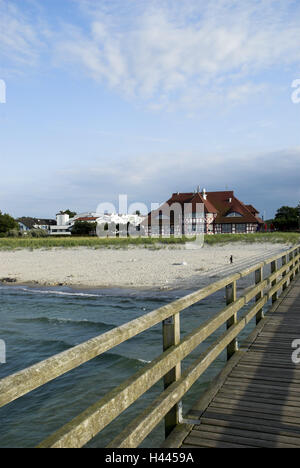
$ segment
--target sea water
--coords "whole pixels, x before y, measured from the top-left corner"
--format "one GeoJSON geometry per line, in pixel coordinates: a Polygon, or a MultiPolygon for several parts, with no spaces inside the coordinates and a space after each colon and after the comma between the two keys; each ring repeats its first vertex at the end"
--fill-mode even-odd
{"type": "MultiPolygon", "coordinates": [[[[55,288],[0,285],[0,339],[6,343],[6,363],[0,366],[0,379],[14,373],[130,321],[191,292],[187,290],[158,291],[110,290],[74,290],[67,288],[55,288]]],[[[33,447],[79,414],[129,377],[141,369],[162,352],[162,332],[160,324],[36,390],[0,409],[0,447],[33,447]]],[[[148,406],[164,390],[161,380],[137,402],[127,410],[89,443],[87,447],[104,447],[140,412],[148,406]]],[[[224,305],[224,291],[220,291],[181,313],[181,331],[182,337],[218,312],[224,305]]],[[[196,401],[212,379],[224,365],[226,356],[224,351],[215,362],[194,385],[183,401],[183,411],[186,412],[196,401]]],[[[182,364],[183,372],[200,353],[226,329],[222,327],[192,353],[182,364]]],[[[144,447],[159,447],[164,438],[163,421],[143,443],[144,447]]]]}

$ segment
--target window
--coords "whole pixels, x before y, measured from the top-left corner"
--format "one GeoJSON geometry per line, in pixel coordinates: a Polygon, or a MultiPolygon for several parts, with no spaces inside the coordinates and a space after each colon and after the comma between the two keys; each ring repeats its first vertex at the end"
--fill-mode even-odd
{"type": "Polygon", "coordinates": [[[230,212],[230,213],[225,216],[227,217],[242,217],[243,215],[238,212],[230,212]]]}
{"type": "Polygon", "coordinates": [[[232,233],[232,224],[222,224],[222,233],[232,233]]]}
{"type": "Polygon", "coordinates": [[[246,224],[236,224],[236,233],[246,233],[246,224]]]}

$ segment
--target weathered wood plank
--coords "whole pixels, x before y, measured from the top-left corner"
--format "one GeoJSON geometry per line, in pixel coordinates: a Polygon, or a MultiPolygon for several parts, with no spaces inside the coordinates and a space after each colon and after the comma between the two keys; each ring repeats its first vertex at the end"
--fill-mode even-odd
{"type": "MultiPolygon", "coordinates": [[[[241,428],[252,430],[257,430],[271,434],[276,434],[286,436],[290,436],[295,437],[300,439],[300,429],[299,427],[286,424],[278,423],[274,426],[274,421],[270,420],[264,420],[249,416],[245,421],[244,415],[221,413],[223,412],[215,412],[207,411],[207,416],[202,418],[202,424],[221,425],[219,426],[227,427],[228,424],[230,427],[241,428]]],[[[194,428],[197,430],[197,427],[194,428]]]]}
{"type": "Polygon", "coordinates": [[[219,392],[220,398],[224,398],[224,400],[237,401],[235,402],[242,401],[246,401],[249,403],[269,404],[274,407],[278,406],[282,407],[283,405],[287,408],[293,408],[291,407],[300,408],[300,403],[299,399],[297,400],[289,399],[282,396],[275,398],[271,396],[254,395],[250,393],[238,394],[231,394],[227,392],[219,392]]]}
{"type": "Polygon", "coordinates": [[[300,384],[300,380],[296,378],[297,379],[291,379],[287,376],[282,376],[282,377],[278,374],[266,373],[258,371],[257,373],[248,371],[250,372],[249,373],[236,371],[232,373],[232,377],[242,378],[244,377],[249,379],[250,377],[252,381],[260,380],[267,381],[282,382],[291,383],[295,385],[300,384]]]}
{"type": "MultiPolygon", "coordinates": [[[[252,448],[249,446],[243,445],[235,443],[227,443],[223,441],[219,441],[209,440],[202,438],[201,441],[201,445],[197,445],[189,444],[185,443],[181,448],[185,449],[198,448],[196,449],[203,448],[226,448],[230,449],[235,448],[248,448],[246,449],[252,448]]],[[[196,442],[199,444],[199,441],[196,442]]]]}
{"type": "Polygon", "coordinates": [[[222,448],[254,448],[257,446],[247,443],[247,439],[241,442],[235,438],[231,437],[224,438],[222,439],[217,437],[213,438],[211,433],[204,433],[201,438],[191,434],[185,442],[187,446],[199,448],[198,447],[222,448]]]}
{"type": "Polygon", "coordinates": [[[298,410],[293,407],[287,406],[289,405],[284,405],[284,407],[279,407],[271,404],[261,403],[256,403],[258,402],[253,403],[246,400],[232,400],[225,398],[218,397],[214,399],[210,407],[221,407],[230,408],[234,410],[235,408],[242,409],[247,409],[247,411],[253,411],[270,414],[279,415],[284,415],[292,417],[296,417],[300,418],[300,407],[298,410]]]}
{"type": "Polygon", "coordinates": [[[288,403],[292,406],[300,407],[300,396],[288,397],[284,394],[275,394],[269,391],[269,392],[262,391],[258,392],[252,391],[234,390],[224,387],[219,393],[220,396],[224,395],[224,397],[230,397],[236,399],[246,399],[253,402],[257,401],[260,402],[266,401],[267,402],[271,402],[278,405],[282,405],[284,403],[288,403]]]}
{"type": "Polygon", "coordinates": [[[300,369],[295,369],[291,371],[283,369],[277,369],[273,367],[265,366],[258,366],[260,367],[255,369],[255,367],[246,365],[247,364],[240,363],[236,368],[235,372],[243,372],[247,374],[247,375],[251,375],[253,374],[258,375],[262,374],[263,375],[279,376],[288,377],[291,381],[291,378],[295,379],[299,379],[300,373],[300,369]]]}
{"type": "Polygon", "coordinates": [[[297,385],[291,384],[288,382],[281,382],[265,381],[257,380],[259,381],[254,381],[250,379],[232,379],[232,378],[225,381],[228,385],[245,387],[246,386],[250,388],[250,387],[257,388],[266,387],[264,388],[277,389],[278,391],[291,392],[295,392],[299,395],[299,386],[297,385]]]}
{"type": "MultiPolygon", "coordinates": [[[[223,434],[253,439],[257,439],[264,442],[272,442],[291,445],[298,447],[300,446],[300,437],[294,437],[290,434],[286,435],[280,435],[275,432],[261,431],[259,427],[253,425],[251,429],[248,424],[247,428],[241,424],[237,425],[237,427],[233,427],[233,425],[229,423],[225,423],[221,425],[216,422],[216,424],[209,424],[202,422],[203,423],[195,428],[199,433],[208,432],[212,432],[215,434],[223,434]]],[[[193,430],[191,434],[195,433],[193,430]]]]}
{"type": "Polygon", "coordinates": [[[245,397],[247,394],[257,396],[267,397],[271,397],[276,399],[280,399],[284,398],[289,399],[295,401],[300,401],[300,397],[297,391],[292,392],[288,391],[284,391],[283,389],[267,388],[265,386],[261,387],[252,387],[248,388],[247,386],[240,386],[236,387],[228,385],[224,385],[221,392],[227,392],[232,395],[240,394],[245,397]]]}
{"type": "Polygon", "coordinates": [[[197,439],[200,446],[202,437],[206,439],[236,444],[237,443],[254,447],[269,448],[299,448],[298,444],[289,444],[280,442],[275,440],[273,441],[263,440],[256,438],[254,434],[251,437],[248,432],[245,437],[241,435],[241,431],[238,431],[234,434],[230,434],[224,431],[223,432],[219,431],[217,427],[215,427],[215,432],[211,432],[203,428],[202,430],[200,425],[200,430],[193,430],[186,440],[185,443],[193,444],[197,445],[197,439]],[[239,433],[239,435],[236,434],[239,433]]]}
{"type": "Polygon", "coordinates": [[[242,418],[243,421],[250,421],[254,419],[256,422],[256,424],[264,424],[270,423],[273,425],[286,425],[289,427],[300,428],[300,418],[281,415],[280,416],[266,413],[261,413],[257,412],[252,409],[250,411],[244,408],[240,409],[238,408],[234,409],[226,407],[209,407],[205,413],[204,417],[216,417],[217,414],[226,415],[242,418]]]}

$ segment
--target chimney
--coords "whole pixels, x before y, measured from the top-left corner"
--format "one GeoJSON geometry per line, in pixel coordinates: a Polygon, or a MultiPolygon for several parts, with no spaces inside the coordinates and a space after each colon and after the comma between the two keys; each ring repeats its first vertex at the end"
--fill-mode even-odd
{"type": "Polygon", "coordinates": [[[204,200],[207,200],[207,195],[205,187],[202,192],[202,197],[203,195],[204,200]]]}

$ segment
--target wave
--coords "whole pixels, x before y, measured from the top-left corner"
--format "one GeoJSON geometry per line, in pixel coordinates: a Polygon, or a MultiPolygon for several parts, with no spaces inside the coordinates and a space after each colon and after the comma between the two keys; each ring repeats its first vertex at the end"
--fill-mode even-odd
{"type": "Polygon", "coordinates": [[[106,361],[109,367],[114,367],[114,365],[122,364],[120,365],[122,366],[128,367],[130,368],[137,365],[139,366],[151,363],[151,361],[140,358],[136,356],[134,356],[126,355],[126,353],[122,354],[117,353],[112,351],[113,352],[107,352],[102,355],[98,357],[101,358],[105,361],[106,361]]]}
{"type": "Polygon", "coordinates": [[[28,353],[34,356],[37,351],[39,356],[34,362],[40,362],[45,359],[44,353],[50,348],[53,349],[50,354],[45,357],[51,357],[61,352],[69,349],[75,346],[74,344],[65,340],[53,338],[54,339],[48,339],[41,337],[36,337],[20,336],[19,334],[15,337],[14,344],[16,350],[21,349],[23,353],[28,353]]]}
{"type": "Polygon", "coordinates": [[[44,290],[25,288],[21,288],[22,291],[32,293],[38,294],[55,295],[69,296],[86,297],[103,297],[103,294],[81,293],[83,292],[70,292],[54,290],[44,290]]]}
{"type": "Polygon", "coordinates": [[[15,322],[22,323],[34,323],[55,324],[59,325],[64,324],[68,324],[78,326],[84,326],[95,327],[103,329],[109,330],[115,327],[115,325],[106,323],[93,321],[87,319],[73,320],[75,319],[63,318],[35,317],[25,318],[15,319],[15,322]]]}
{"type": "MultiPolygon", "coordinates": [[[[96,300],[100,298],[105,301],[106,297],[109,301],[113,300],[115,309],[129,310],[134,307],[134,308],[139,309],[141,304],[148,303],[148,307],[146,310],[150,310],[158,306],[162,306],[170,302],[170,300],[178,299],[180,296],[169,295],[161,294],[161,291],[158,296],[156,293],[144,292],[131,293],[131,294],[125,296],[123,290],[118,290],[118,294],[114,291],[83,291],[72,290],[68,291],[60,290],[59,288],[55,289],[49,288],[42,289],[37,287],[30,287],[18,285],[16,286],[4,286],[0,285],[0,290],[4,292],[4,291],[9,293],[9,295],[19,293],[29,295],[53,296],[78,299],[92,299],[96,300]],[[117,302],[113,299],[118,298],[117,302]]],[[[145,308],[141,309],[145,312],[145,308]]],[[[111,305],[110,303],[106,305],[111,305]]]]}

